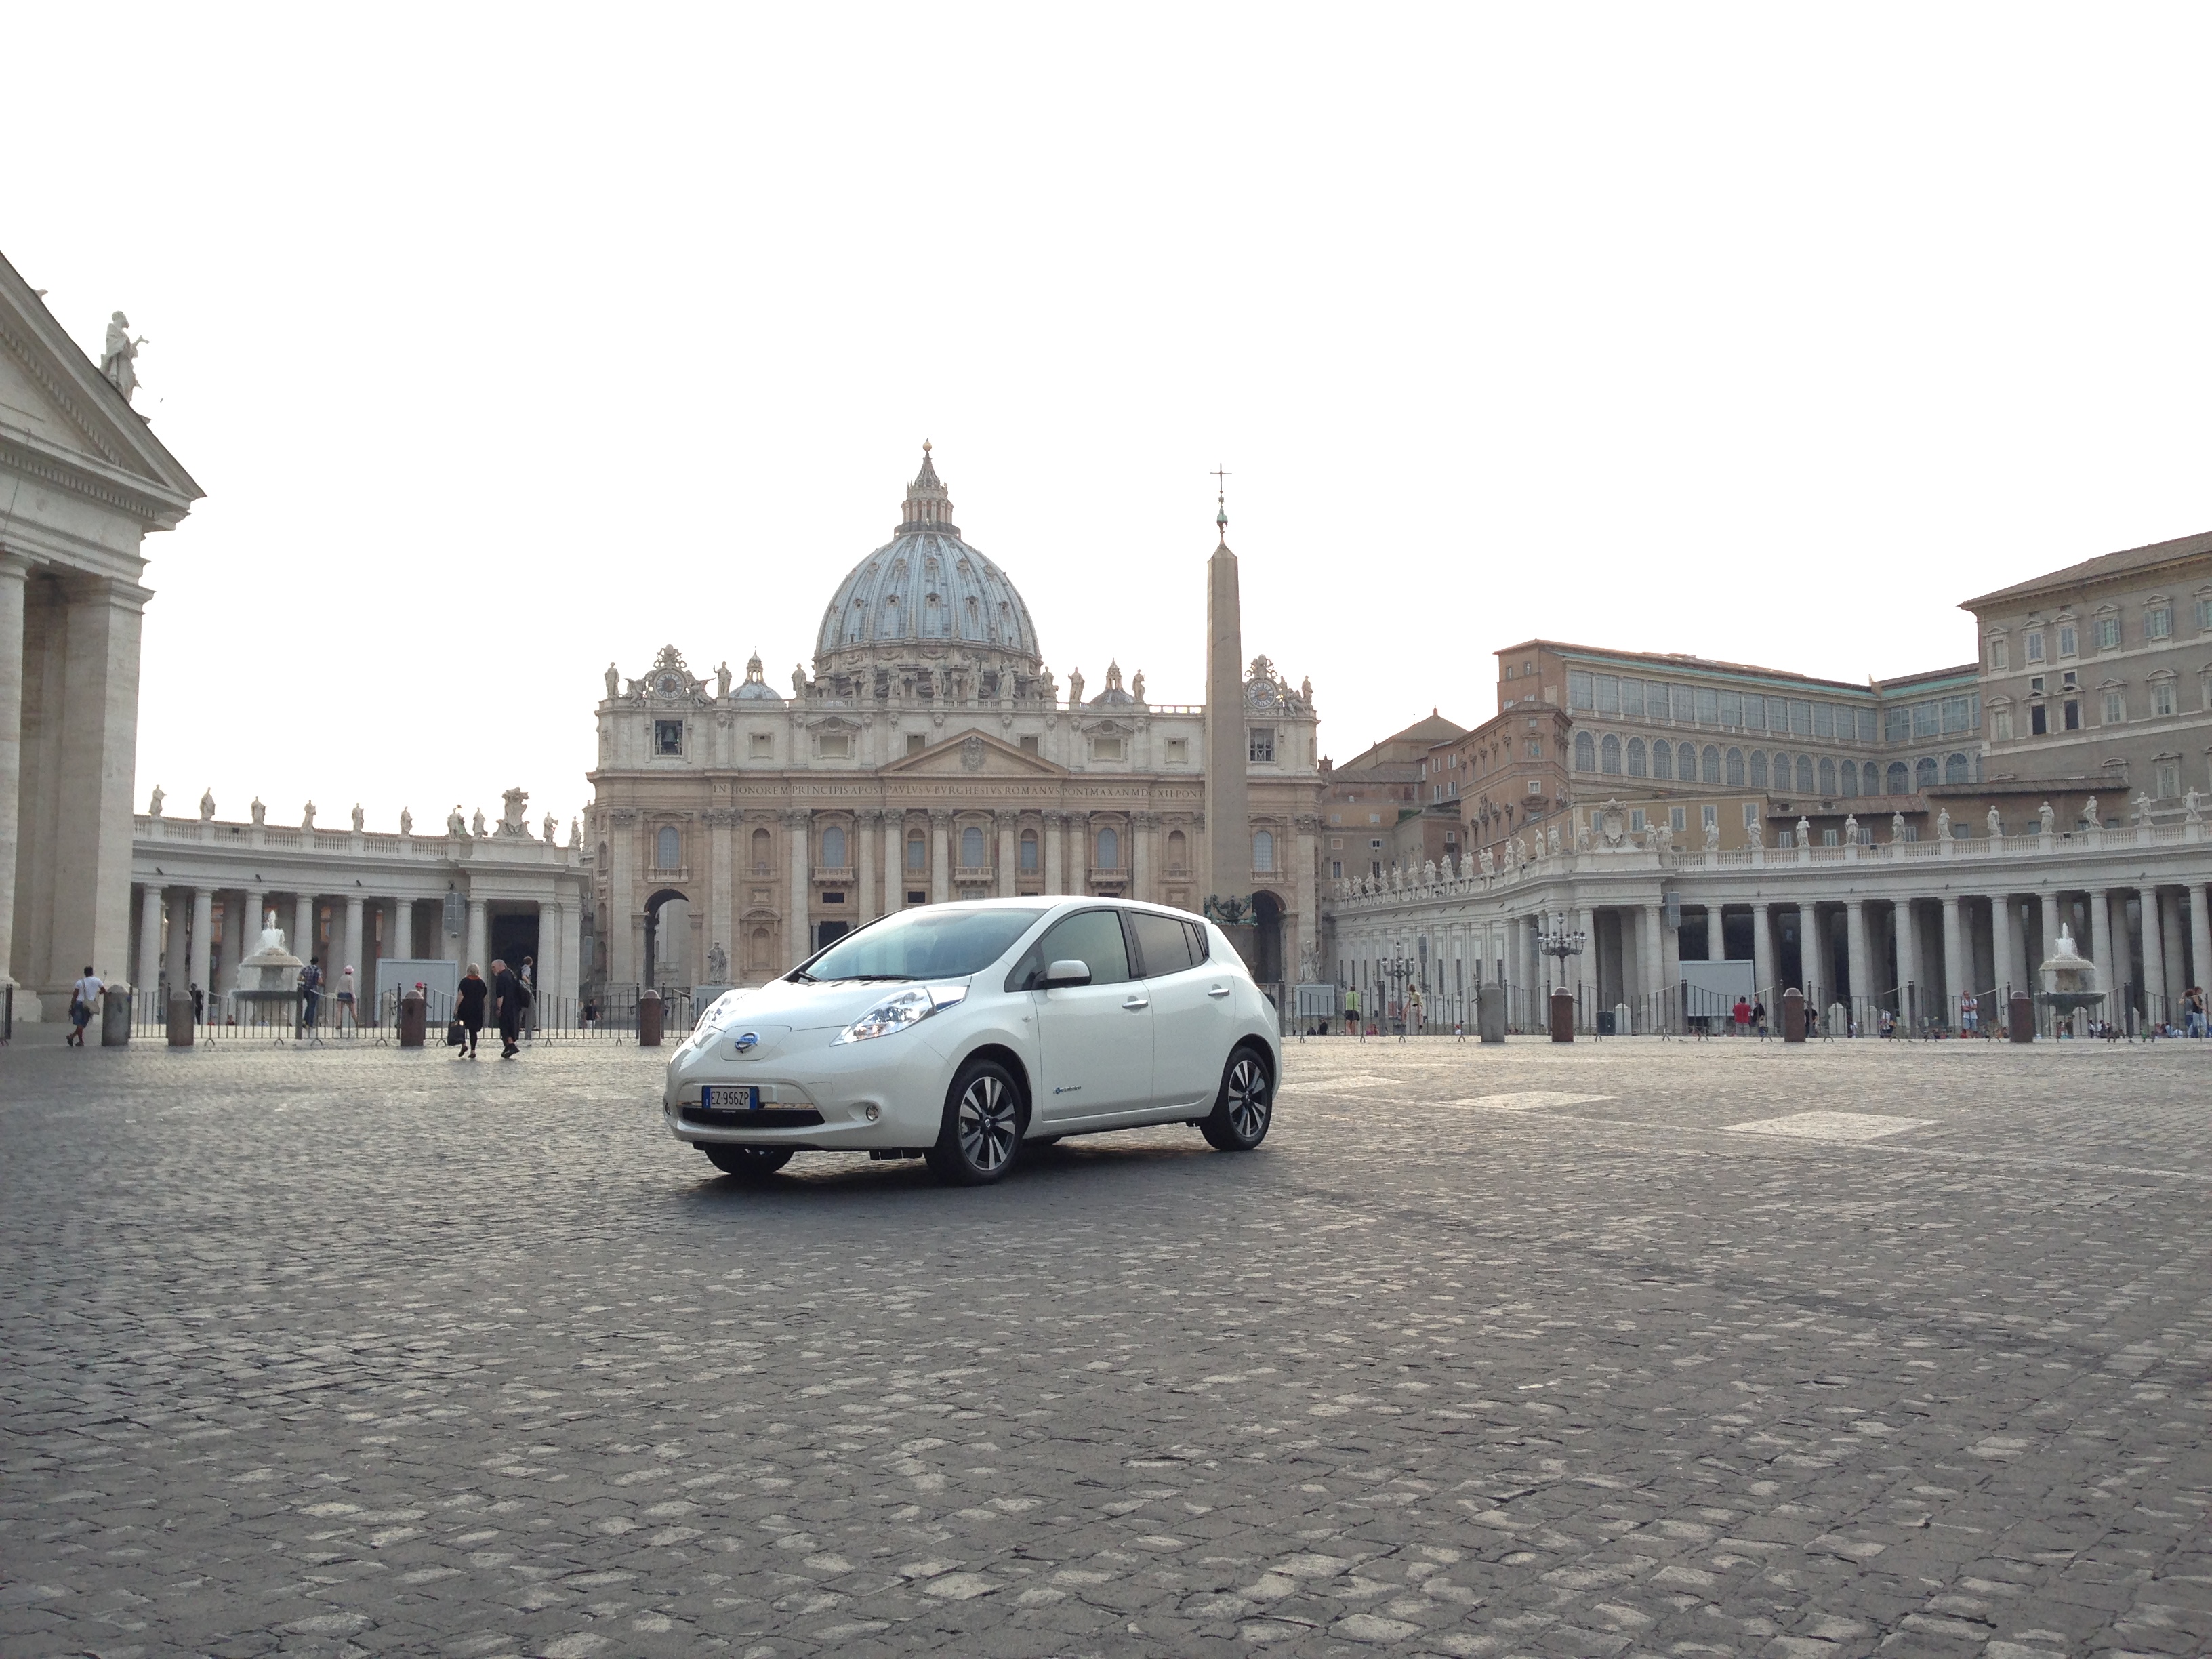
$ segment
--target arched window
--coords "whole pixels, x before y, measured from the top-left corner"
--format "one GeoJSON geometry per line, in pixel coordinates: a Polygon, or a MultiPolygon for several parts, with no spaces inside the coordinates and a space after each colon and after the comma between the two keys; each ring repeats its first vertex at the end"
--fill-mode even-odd
{"type": "Polygon", "coordinates": [[[1702,769],[1703,781],[1711,785],[1718,785],[1722,780],[1722,765],[1720,753],[1717,746],[1708,744],[1703,750],[1702,769]]]}
{"type": "Polygon", "coordinates": [[[1935,786],[1938,778],[1937,764],[1933,757],[1922,757],[1914,764],[1914,788],[1923,789],[1935,786]]]}
{"type": "Polygon", "coordinates": [[[1188,866],[1188,840],[1182,830],[1174,830],[1170,832],[1167,841],[1167,863],[1170,874],[1179,874],[1186,872],[1188,866]]]}
{"type": "Polygon", "coordinates": [[[757,874],[768,874],[773,868],[772,837],[766,828],[757,828],[750,836],[752,866],[757,874]]]}
{"type": "Polygon", "coordinates": [[[656,867],[664,870],[673,870],[680,867],[680,834],[675,826],[664,826],[659,830],[656,840],[656,867]]]}
{"type": "Polygon", "coordinates": [[[1892,762],[1887,767],[1886,793],[1893,796],[1902,796],[1911,792],[1910,773],[1905,762],[1892,762]]]}
{"type": "Polygon", "coordinates": [[[963,867],[973,869],[984,867],[986,864],[985,836],[981,826],[969,825],[962,829],[960,837],[960,863],[963,867]]]}
{"type": "Polygon", "coordinates": [[[1664,740],[1656,740],[1652,744],[1651,753],[1652,775],[1659,780],[1670,780],[1674,775],[1674,756],[1671,745],[1664,740]]]}
{"type": "Polygon", "coordinates": [[[1796,759],[1796,780],[1798,793],[1809,795],[1814,792],[1814,771],[1811,757],[1800,754],[1796,759]]]}
{"type": "Polygon", "coordinates": [[[1038,869],[1039,849],[1037,836],[1034,830],[1023,830],[1019,842],[1019,867],[1023,872],[1034,872],[1038,869]]]}
{"type": "Polygon", "coordinates": [[[1104,870],[1115,870],[1121,867],[1118,832],[1112,827],[1099,830],[1097,839],[1097,866],[1104,870]]]}
{"type": "Polygon", "coordinates": [[[1627,745],[1626,753],[1626,774],[1631,776],[1642,777],[1647,775],[1647,753],[1645,741],[1640,738],[1632,738],[1627,745]]]}
{"type": "Polygon", "coordinates": [[[908,830],[906,843],[906,867],[911,871],[922,871],[927,868],[927,846],[924,832],[918,828],[908,830]]]}
{"type": "Polygon", "coordinates": [[[1820,793],[1824,797],[1833,797],[1836,793],[1837,774],[1835,763],[1832,758],[1824,757],[1818,762],[1818,783],[1820,793]]]}
{"type": "Polygon", "coordinates": [[[1617,735],[1608,733],[1603,738],[1601,748],[1601,769],[1604,774],[1619,775],[1622,773],[1622,755],[1620,740],[1617,735]]]}
{"type": "Polygon", "coordinates": [[[1578,771],[1587,772],[1595,769],[1595,749],[1592,734],[1585,731],[1576,733],[1574,746],[1574,769],[1578,771]]]}
{"type": "Polygon", "coordinates": [[[1743,787],[1746,781],[1746,757],[1741,748],[1730,747],[1726,755],[1726,781],[1730,787],[1743,787]]]}
{"type": "Polygon", "coordinates": [[[825,869],[842,870],[848,867],[846,832],[842,826],[831,825],[824,830],[822,836],[821,854],[823,866],[825,869]]]}
{"type": "Polygon", "coordinates": [[[1846,798],[1856,797],[1859,793],[1859,776],[1857,765],[1855,761],[1846,759],[1841,765],[1841,794],[1846,798]]]}
{"type": "Polygon", "coordinates": [[[1947,784],[1962,784],[1970,782],[1968,757],[1963,752],[1954,752],[1946,758],[1944,764],[1944,780],[1947,784]]]}
{"type": "Polygon", "coordinates": [[[1753,750],[1750,757],[1750,784],[1753,787],[1765,789],[1768,783],[1768,760],[1765,750],[1753,750]]]}
{"type": "Polygon", "coordinates": [[[1790,758],[1786,752],[1777,752],[1773,758],[1773,787],[1777,791],[1790,788],[1791,773],[1790,758]]]}
{"type": "Polygon", "coordinates": [[[1253,868],[1255,872],[1272,872],[1274,868],[1274,843],[1272,831],[1263,829],[1254,833],[1253,839],[1253,868]]]}

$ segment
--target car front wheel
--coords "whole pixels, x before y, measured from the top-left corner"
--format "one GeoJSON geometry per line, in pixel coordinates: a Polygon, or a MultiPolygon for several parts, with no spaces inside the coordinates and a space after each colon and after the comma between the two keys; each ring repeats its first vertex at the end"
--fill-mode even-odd
{"type": "Polygon", "coordinates": [[[1249,1151],[1261,1145],[1271,1124],[1273,1082],[1264,1060],[1249,1047],[1232,1053],[1225,1068],[1222,1085],[1212,1110],[1198,1126],[1210,1145],[1222,1151],[1249,1151]]]}
{"type": "Polygon", "coordinates": [[[702,1143],[699,1148],[720,1172],[743,1179],[765,1179],[782,1169],[794,1155],[791,1149],[702,1143]]]}
{"type": "Polygon", "coordinates": [[[1009,1069],[994,1060],[976,1058],[960,1068],[949,1091],[939,1140],[924,1154],[933,1171],[941,1179],[960,1185],[983,1185],[1003,1178],[1012,1168],[1021,1152],[1021,1088],[1009,1069]]]}

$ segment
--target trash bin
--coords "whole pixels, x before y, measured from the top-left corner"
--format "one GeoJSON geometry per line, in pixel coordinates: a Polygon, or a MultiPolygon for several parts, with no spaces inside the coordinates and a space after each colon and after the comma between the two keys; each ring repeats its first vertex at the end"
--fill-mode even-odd
{"type": "Polygon", "coordinates": [[[101,1047],[126,1046],[130,1041],[134,994],[132,988],[126,984],[112,984],[106,987],[102,1000],[101,1029],[101,1047]]]}
{"type": "Polygon", "coordinates": [[[1802,992],[1793,986],[1785,991],[1783,999],[1783,1041],[1786,1043],[1803,1043],[1806,1040],[1805,1000],[1802,992]]]}
{"type": "Polygon", "coordinates": [[[1505,1041],[1507,1021],[1507,1003],[1506,987],[1492,981],[1479,987],[1477,994],[1479,1037],[1484,1044],[1502,1043],[1505,1041]]]}
{"type": "Polygon", "coordinates": [[[427,1013],[425,1000],[419,993],[410,991],[401,998],[398,1008],[398,1043],[402,1048],[420,1048],[424,1046],[426,1030],[427,1013]]]}
{"type": "Polygon", "coordinates": [[[1551,1041],[1555,1043],[1571,1043],[1574,1040],[1575,998],[1571,992],[1562,989],[1553,992],[1549,1000],[1549,1032],[1551,1041]]]}
{"type": "Polygon", "coordinates": [[[661,1045],[665,1020],[665,1006],[658,992],[649,989],[641,995],[638,1006],[639,1046],[655,1047],[661,1045]]]}
{"type": "Polygon", "coordinates": [[[2027,993],[2015,992],[2010,999],[2008,1012],[2009,1041],[2017,1043],[2031,1043],[2034,1039],[2034,1016],[2033,1001],[2027,993]]]}
{"type": "Polygon", "coordinates": [[[1596,1034],[1602,1038],[1617,1035],[1614,1013],[1610,1010],[1599,1010],[1596,1018],[1596,1034]]]}
{"type": "Polygon", "coordinates": [[[192,1003],[189,994],[173,992],[168,999],[167,1018],[168,1046],[191,1048],[196,1043],[196,1032],[192,1003]]]}

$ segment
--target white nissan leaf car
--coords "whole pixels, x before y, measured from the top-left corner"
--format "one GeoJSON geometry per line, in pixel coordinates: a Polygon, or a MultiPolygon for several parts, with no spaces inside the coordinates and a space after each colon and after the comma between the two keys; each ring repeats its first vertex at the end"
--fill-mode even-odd
{"type": "Polygon", "coordinates": [[[935,905],[895,913],[845,935],[769,985],[728,993],[708,1009],[669,1063],[663,1104],[671,1130],[732,1176],[771,1176],[799,1151],[866,1151],[878,1158],[924,1158],[940,1179],[974,1185],[1004,1178],[1028,1146],[1079,1134],[1183,1121],[1224,1152],[1256,1148],[1267,1133],[1281,1057],[1274,1012],[1225,938],[1213,925],[1182,912],[1112,898],[1008,899],[935,905]]]}

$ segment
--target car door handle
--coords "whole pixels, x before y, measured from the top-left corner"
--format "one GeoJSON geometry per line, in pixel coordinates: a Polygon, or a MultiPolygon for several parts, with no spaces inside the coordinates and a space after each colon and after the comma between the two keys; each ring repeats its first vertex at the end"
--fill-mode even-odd
{"type": "Polygon", "coordinates": [[[1218,985],[1209,988],[1206,993],[1209,997],[1218,999],[1231,995],[1230,988],[1218,985]]]}
{"type": "Polygon", "coordinates": [[[1132,996],[1125,1000],[1121,1006],[1126,1011],[1142,1011],[1149,1006],[1149,999],[1140,996],[1132,996]]]}

